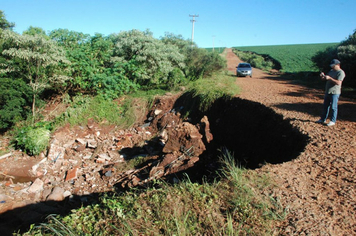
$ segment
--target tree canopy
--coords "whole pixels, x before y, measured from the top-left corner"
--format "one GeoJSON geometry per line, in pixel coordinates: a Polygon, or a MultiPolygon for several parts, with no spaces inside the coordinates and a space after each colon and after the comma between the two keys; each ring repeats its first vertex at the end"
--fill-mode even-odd
{"type": "Polygon", "coordinates": [[[0,10],[0,29],[4,29],[3,30],[7,29],[11,30],[15,27],[15,23],[14,23],[7,21],[7,18],[6,20],[4,12],[0,10]]]}
{"type": "Polygon", "coordinates": [[[20,35],[9,30],[3,30],[0,36],[3,42],[2,47],[2,54],[6,61],[0,65],[0,73],[5,74],[11,77],[20,76],[26,81],[31,88],[33,93],[32,112],[35,118],[35,109],[36,97],[47,88],[51,87],[54,88],[64,83],[68,78],[62,71],[64,65],[69,63],[65,56],[65,51],[54,42],[40,35],[27,35],[29,34],[20,35]]]}
{"type": "Polygon", "coordinates": [[[341,62],[341,68],[346,72],[346,77],[343,83],[344,84],[351,87],[356,87],[356,66],[355,68],[356,60],[356,30],[354,30],[353,34],[349,35],[350,36],[335,47],[331,47],[324,51],[317,53],[312,59],[313,61],[320,70],[328,71],[330,69],[329,65],[331,60],[335,58],[339,59],[341,62]]]}

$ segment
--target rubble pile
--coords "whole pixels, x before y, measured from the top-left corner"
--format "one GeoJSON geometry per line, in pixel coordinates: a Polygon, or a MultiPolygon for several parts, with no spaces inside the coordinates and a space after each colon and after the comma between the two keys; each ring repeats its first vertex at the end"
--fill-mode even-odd
{"type": "Polygon", "coordinates": [[[144,123],[126,130],[120,130],[113,126],[101,126],[90,119],[86,126],[69,127],[69,125],[61,128],[54,133],[47,153],[43,153],[36,157],[31,157],[21,152],[15,152],[0,160],[0,202],[0,212],[30,204],[42,201],[61,201],[68,197],[77,196],[84,196],[93,193],[112,191],[116,187],[126,188],[146,184],[152,180],[164,177],[190,168],[199,160],[199,156],[206,150],[205,145],[211,141],[213,137],[210,131],[208,118],[204,117],[199,124],[195,125],[182,120],[179,110],[173,108],[176,97],[172,96],[164,96],[157,100],[144,123]],[[130,167],[129,163],[137,163],[130,167]],[[13,168],[9,168],[11,163],[13,168]]]}

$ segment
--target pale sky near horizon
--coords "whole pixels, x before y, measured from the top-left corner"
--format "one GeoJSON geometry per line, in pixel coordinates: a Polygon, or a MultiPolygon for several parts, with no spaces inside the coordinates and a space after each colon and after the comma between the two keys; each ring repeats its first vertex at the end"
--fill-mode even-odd
{"type": "Polygon", "coordinates": [[[344,41],[356,28],[356,0],[248,0],[243,1],[237,0],[221,0],[217,1],[205,0],[158,0],[154,1],[134,0],[126,1],[114,0],[0,0],[0,8],[4,13],[7,20],[16,24],[14,30],[20,34],[31,26],[43,28],[46,32],[61,28],[93,35],[99,33],[106,35],[136,29],[143,31],[149,29],[155,38],[160,38],[167,32],[182,36],[186,39],[192,39],[192,18],[188,15],[199,15],[194,25],[194,40],[199,47],[223,47],[269,45],[300,44],[317,43],[331,43],[344,41]]]}

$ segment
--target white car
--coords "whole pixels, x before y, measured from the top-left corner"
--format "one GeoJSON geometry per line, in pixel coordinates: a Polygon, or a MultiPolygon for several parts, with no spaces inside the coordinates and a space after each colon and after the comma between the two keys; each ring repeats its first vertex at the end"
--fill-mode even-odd
{"type": "Polygon", "coordinates": [[[248,76],[252,77],[252,68],[250,64],[248,63],[239,63],[237,67],[236,72],[237,77],[242,76],[248,76]]]}

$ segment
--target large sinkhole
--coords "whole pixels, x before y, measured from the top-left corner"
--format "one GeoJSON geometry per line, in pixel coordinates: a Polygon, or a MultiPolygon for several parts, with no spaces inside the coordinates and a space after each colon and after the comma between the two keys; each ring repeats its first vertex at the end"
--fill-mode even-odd
{"type": "Polygon", "coordinates": [[[118,185],[125,187],[143,185],[153,179],[164,178],[170,181],[187,173],[193,181],[213,180],[219,177],[223,157],[227,150],[234,158],[237,164],[244,168],[255,169],[267,163],[275,164],[289,161],[297,157],[304,149],[308,141],[308,136],[303,134],[280,115],[262,104],[238,98],[221,98],[210,104],[209,108],[202,112],[203,99],[190,93],[185,93],[177,99],[170,97],[156,100],[151,110],[148,114],[145,127],[149,127],[158,133],[142,147],[126,148],[119,151],[129,160],[144,155],[149,156],[148,160],[136,166],[136,170],[119,177],[118,185]]]}
{"type": "MultiPolygon", "coordinates": [[[[202,169],[209,171],[209,166],[217,166],[218,157],[222,155],[219,150],[226,149],[233,155],[235,159],[242,167],[254,169],[262,166],[267,163],[275,164],[289,161],[297,157],[304,150],[309,138],[307,135],[303,134],[290,124],[288,120],[283,119],[282,115],[278,114],[270,108],[259,103],[237,98],[227,99],[221,98],[215,101],[205,113],[190,114],[193,122],[198,122],[204,114],[208,117],[210,124],[210,130],[214,137],[213,142],[207,145],[207,149],[202,158],[199,166],[192,171],[194,173],[201,173],[202,169]]],[[[188,101],[194,101],[191,94],[186,94],[177,100],[176,104],[179,105],[188,101]]],[[[197,102],[190,102],[190,110],[197,102]]]]}

